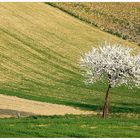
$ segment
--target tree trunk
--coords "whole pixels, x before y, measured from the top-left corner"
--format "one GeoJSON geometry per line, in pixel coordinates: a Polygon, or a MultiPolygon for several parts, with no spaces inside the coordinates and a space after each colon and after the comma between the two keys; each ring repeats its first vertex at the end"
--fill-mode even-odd
{"type": "Polygon", "coordinates": [[[108,101],[109,91],[111,87],[109,83],[108,88],[106,94],[103,108],[103,112],[102,117],[105,118],[109,111],[108,105],[109,107],[108,103],[110,103],[108,101]]]}

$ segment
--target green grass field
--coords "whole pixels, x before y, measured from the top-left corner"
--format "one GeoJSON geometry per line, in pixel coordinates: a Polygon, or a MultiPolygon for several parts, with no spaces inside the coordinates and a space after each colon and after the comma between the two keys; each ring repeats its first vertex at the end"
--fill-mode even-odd
{"type": "Polygon", "coordinates": [[[129,118],[127,119],[119,117],[114,117],[106,119],[99,118],[94,116],[81,116],[65,115],[67,116],[39,117],[34,117],[18,119],[0,119],[0,133],[1,137],[48,137],[64,137],[62,138],[69,137],[76,137],[80,138],[91,137],[102,137],[106,138],[111,137],[119,137],[117,138],[124,137],[128,138],[135,137],[140,137],[139,131],[140,127],[140,122],[138,118],[129,118]]]}
{"type": "MultiPolygon", "coordinates": [[[[134,47],[135,51],[139,51],[139,47],[132,43],[120,39],[107,33],[101,31],[69,15],[62,11],[43,3],[0,3],[0,62],[0,94],[12,95],[33,100],[69,105],[83,109],[101,111],[104,97],[104,93],[106,90],[106,83],[97,83],[94,85],[85,86],[83,80],[84,79],[81,75],[81,71],[79,67],[79,60],[82,53],[87,51],[105,41],[111,39],[112,42],[118,42],[129,46],[134,47]]],[[[0,137],[57,137],[115,137],[139,137],[138,133],[139,127],[129,129],[129,126],[137,125],[140,112],[139,94],[140,90],[137,89],[129,90],[125,87],[119,87],[121,88],[112,89],[110,99],[110,111],[116,115],[125,114],[122,120],[117,117],[113,117],[112,119],[104,120],[94,117],[73,116],[55,117],[46,117],[35,120],[33,118],[9,119],[0,119],[1,128],[0,137]],[[80,132],[76,131],[82,125],[84,125],[84,121],[89,124],[92,120],[92,124],[99,122],[100,127],[96,130],[81,127],[80,132]],[[38,127],[33,127],[34,122],[43,124],[49,121],[51,122],[50,129],[46,126],[42,128],[38,127]],[[125,125],[121,128],[118,124],[119,129],[106,129],[111,125],[115,126],[118,121],[125,125]],[[8,123],[17,124],[14,126],[7,125],[8,123]],[[62,130],[64,130],[67,129],[67,133],[63,134],[62,130]],[[111,130],[115,132],[111,136],[110,132],[111,130]],[[80,123],[75,127],[75,122],[80,123]],[[129,118],[130,114],[135,117],[129,118]],[[57,123],[61,124],[57,127],[56,127],[57,123]],[[70,128],[66,126],[70,123],[70,128]],[[106,126],[103,125],[108,122],[106,126]],[[94,130],[96,134],[92,133],[94,130]]]]}

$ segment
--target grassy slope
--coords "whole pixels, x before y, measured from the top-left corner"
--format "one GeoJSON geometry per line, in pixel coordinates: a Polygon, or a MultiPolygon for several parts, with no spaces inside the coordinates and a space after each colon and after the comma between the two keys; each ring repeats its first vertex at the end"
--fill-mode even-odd
{"type": "MultiPolygon", "coordinates": [[[[80,56],[83,52],[89,50],[92,46],[96,46],[109,37],[109,35],[85,24],[78,20],[52,7],[42,3],[0,3],[0,18],[2,22],[0,22],[0,36],[1,34],[0,43],[1,41],[0,48],[1,62],[0,75],[1,79],[0,86],[0,93],[11,95],[37,100],[53,102],[89,108],[94,109],[101,106],[103,95],[106,85],[104,84],[96,84],[92,86],[85,86],[83,82],[78,65],[80,56]]],[[[122,112],[130,111],[138,112],[139,100],[138,90],[130,91],[125,88],[121,88],[112,91],[112,107],[114,106],[113,112],[117,112],[118,109],[122,112]]],[[[111,36],[111,40],[134,46],[115,37],[111,36]]]]}
{"type": "Polygon", "coordinates": [[[50,3],[49,4],[59,8],[60,9],[90,24],[96,26],[102,30],[118,36],[124,39],[126,39],[137,43],[138,45],[139,43],[140,38],[139,33],[140,23],[139,19],[140,11],[140,3],[133,3],[135,2],[127,3],[122,3],[124,2],[118,3],[111,2],[107,3],[93,2],[83,3],[78,2],[76,3],[67,3],[63,2],[53,3],[54,2],[50,3]]]}
{"type": "MultiPolygon", "coordinates": [[[[94,110],[100,109],[102,105],[102,101],[104,97],[104,92],[107,85],[99,83],[91,86],[85,86],[83,82],[83,77],[81,76],[78,64],[80,56],[83,52],[90,50],[92,46],[96,47],[100,43],[110,37],[113,42],[120,42],[134,47],[139,50],[135,45],[126,42],[116,37],[110,35],[88,25],[72,17],[65,13],[46,4],[40,3],[0,3],[0,60],[0,93],[3,94],[14,95],[25,98],[47,102],[60,103],[79,107],[94,110]]],[[[140,114],[139,101],[139,90],[135,89],[131,91],[123,87],[117,89],[113,89],[111,93],[111,111],[115,113],[125,113],[127,112],[140,114]]],[[[21,129],[15,130],[15,135],[13,135],[9,127],[9,136],[17,136],[21,129]]],[[[2,124],[8,123],[10,119],[2,119],[2,124]]],[[[130,124],[136,123],[134,118],[130,120],[128,120],[130,124]]],[[[3,132],[8,129],[5,127],[6,129],[1,131],[3,136],[8,134],[3,132]]],[[[137,138],[137,131],[131,134],[137,138]]],[[[23,124],[21,123],[21,127],[28,128],[23,124]]],[[[115,135],[119,137],[120,133],[119,132],[115,135]]],[[[110,123],[116,123],[115,119],[110,123]]],[[[28,132],[25,132],[25,136],[28,136],[28,132]]],[[[78,120],[79,124],[81,122],[79,118],[78,120]]],[[[53,136],[54,132],[50,135],[53,136]]],[[[87,120],[90,121],[87,116],[87,120]]],[[[33,135],[34,132],[29,135],[33,135]]],[[[100,135],[99,131],[97,135],[100,135]]]]}

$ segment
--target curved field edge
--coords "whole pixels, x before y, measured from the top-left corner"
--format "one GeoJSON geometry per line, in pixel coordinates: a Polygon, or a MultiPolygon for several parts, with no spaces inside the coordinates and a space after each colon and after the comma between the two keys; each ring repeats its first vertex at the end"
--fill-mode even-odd
{"type": "Polygon", "coordinates": [[[20,117],[23,117],[35,115],[49,115],[47,116],[60,115],[72,114],[79,115],[87,115],[96,114],[95,112],[91,111],[84,111],[77,108],[70,107],[70,106],[54,104],[50,103],[36,101],[30,100],[25,99],[16,97],[14,96],[7,96],[0,94],[0,103],[1,101],[0,108],[0,118],[20,117]]]}
{"type": "MultiPolygon", "coordinates": [[[[106,83],[96,83],[95,85],[85,86],[83,80],[79,66],[79,60],[82,53],[87,51],[101,43],[111,37],[112,42],[119,42],[133,47],[139,51],[139,47],[103,32],[82,22],[63,12],[46,4],[42,3],[0,3],[0,19],[2,19],[0,23],[0,36],[1,34],[0,43],[1,41],[0,50],[1,61],[0,70],[0,93],[3,94],[12,95],[33,100],[69,105],[91,110],[101,110],[104,97],[104,92],[106,89],[106,83]]],[[[131,91],[124,87],[111,90],[111,112],[116,113],[140,113],[139,104],[139,90],[135,89],[131,91]]]]}
{"type": "Polygon", "coordinates": [[[67,3],[63,2],[59,3],[60,2],[48,2],[46,3],[61,10],[85,22],[89,24],[99,28],[101,30],[117,36],[125,40],[128,40],[134,42],[139,45],[140,45],[139,38],[139,17],[138,15],[140,14],[139,11],[140,6],[139,3],[131,2],[133,3],[122,3],[124,2],[119,3],[115,3],[109,2],[110,3],[103,2],[105,3],[95,2],[87,2],[83,3],[77,2],[76,3],[72,2],[67,3]]]}

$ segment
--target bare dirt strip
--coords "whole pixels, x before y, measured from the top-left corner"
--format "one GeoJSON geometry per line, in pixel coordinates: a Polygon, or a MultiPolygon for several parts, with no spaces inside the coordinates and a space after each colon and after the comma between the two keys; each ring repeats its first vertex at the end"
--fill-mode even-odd
{"type": "Polygon", "coordinates": [[[83,114],[87,115],[90,114],[94,114],[96,113],[92,111],[88,111],[80,110],[80,109],[68,106],[55,104],[42,102],[30,100],[19,98],[15,96],[9,96],[0,94],[0,118],[17,117],[21,116],[19,117],[34,115],[58,115],[73,114],[77,114],[78,115],[83,114]]]}

